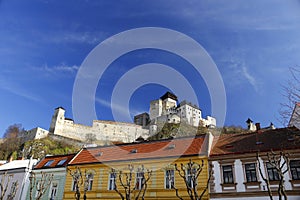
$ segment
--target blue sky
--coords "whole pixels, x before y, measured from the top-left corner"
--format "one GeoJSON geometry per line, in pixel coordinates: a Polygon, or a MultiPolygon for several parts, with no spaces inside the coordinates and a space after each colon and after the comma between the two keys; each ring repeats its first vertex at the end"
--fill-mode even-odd
{"type": "MultiPolygon", "coordinates": [[[[145,27],[159,27],[171,29],[183,33],[197,41],[208,53],[216,64],[224,82],[227,99],[226,125],[240,125],[245,127],[245,121],[249,116],[255,122],[261,122],[262,126],[267,126],[272,121],[276,126],[280,126],[278,111],[283,100],[281,86],[289,77],[289,67],[300,66],[300,2],[295,0],[255,0],[249,1],[237,0],[151,1],[126,0],[122,1],[90,0],[81,1],[71,0],[60,1],[40,0],[19,1],[15,0],[0,0],[0,126],[0,136],[10,124],[21,123],[26,130],[39,126],[48,130],[54,109],[59,106],[63,106],[66,110],[66,116],[72,119],[72,99],[73,85],[78,71],[85,58],[99,43],[116,34],[131,29],[145,27]]],[[[110,102],[113,89],[120,77],[135,66],[147,63],[161,63],[174,68],[186,77],[196,91],[200,106],[204,115],[211,115],[211,104],[209,92],[201,76],[196,74],[188,62],[174,54],[156,49],[144,49],[131,52],[121,56],[108,67],[98,83],[95,106],[98,119],[109,120],[113,119],[110,102]]],[[[168,89],[160,84],[147,84],[135,91],[130,100],[130,111],[132,116],[140,112],[148,111],[150,101],[159,97],[168,89]]],[[[126,108],[116,106],[121,113],[126,108]]]]}

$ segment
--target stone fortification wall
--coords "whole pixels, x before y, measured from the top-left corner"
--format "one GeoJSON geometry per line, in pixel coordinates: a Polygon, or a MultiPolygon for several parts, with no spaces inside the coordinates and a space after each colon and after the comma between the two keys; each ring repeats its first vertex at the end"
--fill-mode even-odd
{"type": "Polygon", "coordinates": [[[94,120],[92,126],[88,126],[77,124],[70,120],[64,120],[63,124],[58,131],[53,132],[55,135],[59,135],[77,140],[86,141],[88,136],[92,134],[96,137],[96,140],[105,141],[109,140],[110,141],[132,142],[136,139],[141,136],[145,138],[149,135],[149,129],[143,129],[141,126],[133,124],[109,121],[94,120]]]}

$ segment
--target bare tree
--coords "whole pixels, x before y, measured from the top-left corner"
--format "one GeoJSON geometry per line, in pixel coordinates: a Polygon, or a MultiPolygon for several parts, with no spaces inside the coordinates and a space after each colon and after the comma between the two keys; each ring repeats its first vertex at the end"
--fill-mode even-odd
{"type": "Polygon", "coordinates": [[[135,169],[133,165],[129,164],[124,170],[117,170],[112,168],[111,171],[115,176],[117,180],[115,180],[113,188],[118,193],[122,200],[133,200],[131,199],[137,200],[140,198],[143,200],[147,189],[147,184],[150,179],[152,175],[152,170],[146,169],[145,169],[143,165],[135,169]],[[121,185],[121,189],[117,187],[121,185]],[[115,183],[119,181],[119,184],[115,183]],[[135,174],[135,178],[134,180],[134,176],[135,174]]]}
{"type": "Polygon", "coordinates": [[[15,198],[17,190],[18,190],[18,181],[14,181],[13,183],[12,181],[12,184],[10,192],[8,195],[7,200],[13,200],[15,198]]]}
{"type": "Polygon", "coordinates": [[[90,143],[90,144],[94,143],[97,139],[96,140],[96,135],[92,133],[88,133],[87,135],[86,133],[85,139],[86,143],[90,143]]]}
{"type": "MultiPolygon", "coordinates": [[[[187,192],[191,200],[201,200],[206,192],[209,186],[210,179],[212,174],[212,172],[210,169],[208,177],[206,181],[206,184],[201,193],[199,195],[198,186],[198,179],[204,168],[205,167],[204,160],[201,160],[199,164],[195,162],[190,159],[188,163],[184,164],[185,163],[181,163],[179,168],[177,164],[174,165],[175,169],[184,182],[187,190],[187,192]]],[[[181,200],[185,199],[183,197],[179,195],[179,189],[174,186],[176,185],[173,185],[173,188],[176,192],[176,196],[181,200]]]]}
{"type": "Polygon", "coordinates": [[[37,173],[31,172],[29,179],[30,181],[29,196],[30,200],[32,200],[33,199],[33,194],[32,194],[34,187],[36,190],[35,196],[34,198],[36,200],[40,200],[43,196],[50,186],[53,180],[53,174],[46,173],[44,172],[40,172],[41,176],[41,178],[39,179],[37,179],[36,174],[37,173]]]}
{"type": "MultiPolygon", "coordinates": [[[[287,196],[284,185],[284,174],[288,172],[289,170],[289,154],[282,151],[281,151],[277,154],[273,151],[267,153],[267,161],[266,165],[269,165],[274,172],[273,177],[274,180],[278,181],[278,187],[277,192],[279,199],[279,200],[283,200],[281,199],[284,198],[284,200],[287,200],[287,196]]],[[[273,200],[273,192],[270,187],[270,178],[268,174],[268,176],[264,176],[262,167],[259,160],[259,153],[257,153],[256,157],[257,159],[260,176],[261,176],[267,187],[268,193],[270,200],[273,200]]]]}
{"type": "MultiPolygon", "coordinates": [[[[10,125],[6,130],[4,134],[4,142],[1,144],[0,149],[0,159],[4,159],[6,160],[13,155],[17,156],[18,152],[22,142],[20,137],[21,135],[24,131],[21,124],[13,124],[15,125],[10,125]]],[[[13,158],[16,159],[16,158],[17,157],[13,158]]]]}
{"type": "Polygon", "coordinates": [[[73,189],[75,192],[75,198],[76,200],[80,200],[81,193],[80,192],[80,186],[82,186],[83,182],[83,180],[82,173],[80,168],[76,166],[74,171],[73,171],[69,169],[67,170],[69,170],[69,174],[72,176],[73,180],[73,189]]]}
{"type": "Polygon", "coordinates": [[[93,185],[92,179],[93,181],[94,172],[93,172],[89,170],[85,170],[84,177],[84,192],[83,199],[86,200],[87,198],[87,194],[86,196],[87,191],[91,190],[92,188],[92,183],[93,185]]]}
{"type": "MultiPolygon", "coordinates": [[[[298,102],[300,102],[300,68],[298,67],[296,68],[290,68],[290,73],[291,77],[287,82],[286,84],[282,86],[283,91],[283,95],[285,98],[285,102],[281,103],[281,108],[279,112],[280,115],[284,126],[287,126],[290,120],[296,104],[298,102]]],[[[300,112],[295,112],[294,115],[294,120],[297,120],[297,123],[300,123],[300,112]]]]}
{"type": "Polygon", "coordinates": [[[14,183],[14,181],[11,186],[10,186],[9,186],[13,177],[13,174],[9,174],[6,172],[2,174],[0,184],[0,200],[3,200],[5,195],[6,195],[7,189],[10,187],[11,189],[10,194],[13,194],[12,187],[14,183]]]}

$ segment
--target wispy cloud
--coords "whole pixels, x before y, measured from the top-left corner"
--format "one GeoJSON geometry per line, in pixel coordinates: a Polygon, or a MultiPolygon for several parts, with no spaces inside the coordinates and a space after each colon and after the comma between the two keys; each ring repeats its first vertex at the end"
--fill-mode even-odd
{"type": "Polygon", "coordinates": [[[261,87],[261,82],[258,77],[253,75],[249,69],[243,56],[239,55],[239,57],[233,56],[231,57],[229,61],[224,61],[228,66],[227,70],[223,71],[224,73],[224,78],[226,83],[232,87],[236,88],[246,84],[250,84],[256,92],[260,93],[261,87]]]}
{"type": "Polygon", "coordinates": [[[107,37],[107,36],[105,33],[101,32],[90,32],[86,31],[84,32],[60,32],[52,33],[54,34],[50,37],[46,37],[45,40],[49,41],[56,43],[73,43],[90,44],[94,45],[100,43],[103,39],[107,37]]]}
{"type": "Polygon", "coordinates": [[[34,101],[39,102],[42,100],[37,95],[33,94],[26,89],[12,81],[8,79],[3,76],[0,76],[0,89],[7,91],[15,95],[25,98],[29,100],[33,100],[34,101]]]}
{"type": "Polygon", "coordinates": [[[255,77],[251,75],[248,71],[248,70],[246,66],[242,66],[241,68],[241,72],[242,74],[246,79],[254,88],[257,93],[259,91],[258,86],[258,82],[255,78],[255,77]]]}
{"type": "MultiPolygon", "coordinates": [[[[125,116],[126,117],[128,113],[128,108],[126,107],[121,106],[117,104],[112,104],[111,102],[104,100],[100,98],[96,98],[95,101],[101,105],[108,108],[112,108],[113,107],[114,109],[118,111],[121,116],[125,116]]],[[[134,110],[130,110],[130,114],[132,115],[136,115],[146,111],[134,110]]]]}
{"type": "Polygon", "coordinates": [[[41,72],[46,75],[56,75],[56,76],[60,74],[69,74],[73,75],[73,74],[77,73],[77,72],[80,67],[81,66],[73,65],[67,65],[63,63],[62,64],[53,66],[49,66],[46,64],[42,65],[44,66],[37,67],[33,67],[31,68],[32,70],[41,72]]]}

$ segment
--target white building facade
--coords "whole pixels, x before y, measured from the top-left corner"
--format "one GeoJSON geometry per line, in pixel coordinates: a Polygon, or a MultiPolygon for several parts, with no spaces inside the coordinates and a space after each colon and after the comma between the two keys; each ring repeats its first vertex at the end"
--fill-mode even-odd
{"type": "Polygon", "coordinates": [[[29,188],[30,183],[29,180],[30,173],[32,169],[32,166],[36,164],[37,160],[31,160],[33,159],[29,160],[15,160],[0,166],[0,180],[2,180],[4,184],[7,188],[6,192],[3,197],[3,199],[8,199],[14,196],[14,198],[12,199],[19,200],[24,200],[26,199],[26,195],[29,188]]]}
{"type": "Polygon", "coordinates": [[[259,133],[235,134],[221,135],[220,138],[215,138],[216,142],[212,150],[209,158],[213,174],[210,181],[210,199],[215,200],[262,200],[269,199],[267,184],[262,177],[266,178],[269,182],[269,184],[274,200],[279,200],[277,193],[279,185],[279,178],[278,173],[275,168],[271,165],[267,154],[272,152],[272,149],[282,148],[285,153],[289,152],[289,163],[284,163],[283,157],[280,157],[280,151],[273,151],[280,158],[280,163],[283,167],[282,172],[289,168],[284,175],[284,188],[289,200],[295,200],[300,199],[300,146],[299,144],[300,138],[294,138],[295,143],[294,143],[287,139],[287,129],[276,129],[259,133]]]}

